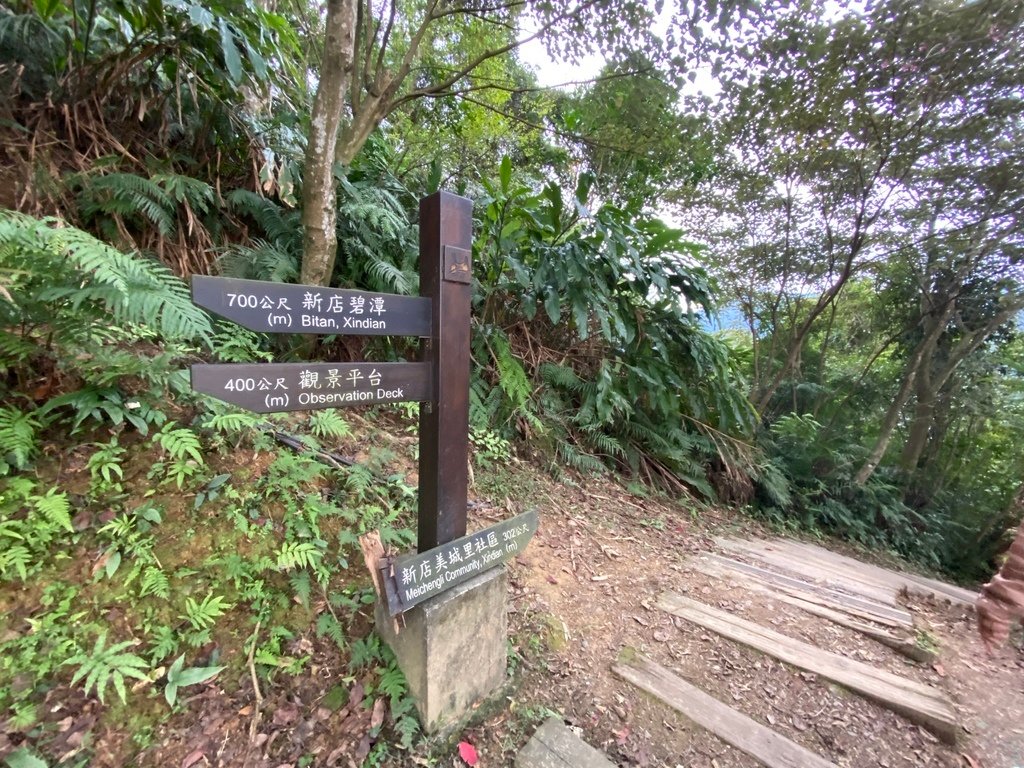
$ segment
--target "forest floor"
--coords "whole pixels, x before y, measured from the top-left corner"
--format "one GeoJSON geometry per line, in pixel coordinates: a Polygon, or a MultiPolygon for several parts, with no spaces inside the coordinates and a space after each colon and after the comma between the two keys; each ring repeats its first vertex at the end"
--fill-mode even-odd
{"type": "MultiPolygon", "coordinates": [[[[1024,765],[1024,658],[1020,638],[990,658],[980,644],[971,612],[921,598],[909,606],[939,648],[938,662],[928,666],[912,663],[882,645],[727,579],[715,579],[689,567],[689,558],[715,549],[714,537],[726,534],[767,537],[773,534],[740,515],[695,503],[633,494],[609,479],[555,480],[521,464],[477,473],[470,513],[470,530],[486,526],[536,505],[541,527],[526,551],[510,563],[510,672],[506,689],[474,714],[466,727],[444,739],[419,738],[407,751],[394,748],[376,764],[400,766],[462,766],[456,743],[473,743],[483,768],[508,766],[540,722],[554,713],[579,730],[581,736],[619,765],[701,768],[740,768],[759,764],[612,673],[611,667],[626,647],[636,649],[721,701],[840,766],[1018,768],[1024,765]],[[954,701],[965,730],[956,747],[946,746],[926,730],[865,699],[652,607],[666,588],[755,621],[774,630],[941,689],[954,701]]],[[[352,645],[343,648],[315,633],[311,620],[306,631],[297,632],[284,650],[310,659],[299,674],[275,672],[255,683],[250,666],[237,662],[214,681],[182,693],[182,707],[172,715],[146,719],[164,703],[156,695],[114,710],[66,685],[56,685],[45,700],[50,755],[68,754],[66,765],[80,765],[83,753],[93,766],[243,766],[277,768],[362,765],[375,740],[390,738],[385,698],[371,698],[374,674],[351,672],[352,645]],[[151,731],[141,752],[131,744],[143,722],[151,731]]],[[[365,605],[348,618],[348,637],[359,638],[372,632],[372,606],[365,605]]],[[[0,736],[0,760],[24,739],[10,729],[0,736]]],[[[415,481],[411,462],[406,462],[409,483],[415,481]]],[[[248,630],[236,632],[240,648],[248,630]]]]}

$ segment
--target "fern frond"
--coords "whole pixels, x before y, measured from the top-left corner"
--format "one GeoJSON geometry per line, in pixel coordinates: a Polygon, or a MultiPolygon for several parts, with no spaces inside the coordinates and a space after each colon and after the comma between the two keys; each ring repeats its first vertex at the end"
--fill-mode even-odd
{"type": "Polygon", "coordinates": [[[318,636],[322,637],[326,637],[334,641],[336,645],[343,649],[345,645],[345,638],[344,629],[340,623],[331,612],[326,611],[317,618],[316,629],[318,636]]]}
{"type": "Polygon", "coordinates": [[[352,434],[348,424],[336,409],[326,409],[312,413],[310,420],[310,427],[314,435],[320,438],[342,439],[352,434]]]}
{"type": "Polygon", "coordinates": [[[70,504],[64,491],[58,492],[56,488],[52,488],[43,496],[34,496],[31,500],[37,512],[55,528],[61,528],[69,532],[74,532],[70,514],[70,504]]]}
{"type": "Polygon", "coordinates": [[[4,546],[0,551],[0,575],[7,580],[12,572],[16,572],[24,583],[27,578],[29,565],[33,562],[32,554],[24,545],[17,544],[4,546]]]}
{"type": "Polygon", "coordinates": [[[154,439],[172,460],[184,460],[190,458],[198,463],[203,464],[202,450],[200,440],[190,428],[175,428],[175,422],[168,422],[159,432],[154,435],[154,439]]]}
{"type": "Polygon", "coordinates": [[[102,175],[79,175],[76,179],[79,185],[78,202],[84,216],[91,219],[99,214],[117,216],[140,216],[152,223],[163,236],[170,236],[175,228],[176,202],[156,181],[131,173],[115,172],[102,175]]]}
{"type": "Polygon", "coordinates": [[[571,444],[567,442],[559,442],[557,452],[560,459],[567,465],[579,471],[595,474],[602,474],[608,471],[607,466],[594,456],[581,451],[571,444]]]}
{"type": "Polygon", "coordinates": [[[264,240],[256,239],[252,245],[230,245],[218,260],[221,271],[225,276],[274,282],[294,282],[299,274],[299,260],[295,254],[278,245],[264,240]]]}
{"type": "Polygon", "coordinates": [[[35,444],[36,433],[40,426],[39,422],[32,413],[4,406],[0,411],[0,456],[4,457],[14,468],[20,470],[27,466],[35,450],[35,444]]]}
{"type": "Polygon", "coordinates": [[[539,368],[539,372],[543,381],[552,386],[568,390],[572,392],[582,392],[584,387],[584,382],[571,367],[554,363],[543,363],[539,368]]]}
{"type": "Polygon", "coordinates": [[[168,578],[160,568],[153,566],[146,568],[141,581],[139,593],[139,597],[145,597],[150,595],[164,599],[168,599],[170,595],[170,587],[168,578]]]}
{"type": "Polygon", "coordinates": [[[513,354],[508,341],[504,334],[498,332],[492,337],[491,342],[495,362],[499,376],[499,385],[505,393],[514,409],[519,409],[529,400],[531,393],[531,388],[529,380],[521,363],[513,354]]]}
{"type": "Polygon", "coordinates": [[[301,569],[293,571],[289,576],[289,581],[295,595],[303,606],[308,609],[312,585],[309,571],[305,569],[301,569]]]}
{"type": "MultiPolygon", "coordinates": [[[[205,312],[193,304],[187,286],[165,266],[154,260],[120,252],[86,232],[69,226],[57,218],[36,219],[9,211],[0,212],[0,251],[4,262],[21,263],[33,275],[46,276],[42,286],[29,300],[35,304],[46,302],[57,303],[58,313],[65,308],[75,314],[93,306],[97,315],[102,308],[120,323],[134,323],[153,328],[169,338],[208,340],[212,333],[210,321],[205,312]]],[[[74,323],[81,327],[89,318],[71,316],[74,323]]],[[[52,304],[48,309],[51,321],[54,313],[52,304]]]]}
{"type": "Polygon", "coordinates": [[[234,412],[212,415],[205,422],[204,427],[226,435],[245,433],[258,427],[261,422],[260,418],[250,413],[234,412]]]}
{"type": "Polygon", "coordinates": [[[151,177],[153,182],[164,190],[169,197],[179,203],[188,205],[200,213],[208,212],[214,201],[214,190],[211,185],[199,179],[174,173],[167,172],[155,174],[151,177]]]}
{"type": "Polygon", "coordinates": [[[277,567],[281,570],[290,570],[294,568],[314,568],[324,556],[322,552],[313,542],[285,542],[277,554],[277,567]]]}
{"type": "Polygon", "coordinates": [[[227,201],[233,211],[251,217],[274,244],[281,247],[289,243],[301,243],[301,221],[297,212],[286,210],[272,201],[247,189],[236,189],[227,194],[227,201]]]}

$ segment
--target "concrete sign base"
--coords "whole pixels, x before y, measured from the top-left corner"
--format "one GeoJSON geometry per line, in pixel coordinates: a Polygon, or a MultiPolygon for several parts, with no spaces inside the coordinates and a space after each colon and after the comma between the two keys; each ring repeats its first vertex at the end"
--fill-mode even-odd
{"type": "Polygon", "coordinates": [[[505,681],[507,658],[507,575],[504,567],[498,566],[417,606],[404,613],[405,625],[397,635],[386,604],[379,599],[375,607],[376,631],[396,655],[399,665],[406,677],[425,733],[439,733],[459,723],[472,708],[502,687],[505,681]]]}

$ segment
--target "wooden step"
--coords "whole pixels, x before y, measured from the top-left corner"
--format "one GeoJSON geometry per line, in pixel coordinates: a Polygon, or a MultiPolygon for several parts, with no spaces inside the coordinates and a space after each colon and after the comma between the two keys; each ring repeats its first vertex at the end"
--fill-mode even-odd
{"type": "Polygon", "coordinates": [[[719,555],[711,554],[704,556],[709,561],[789,591],[817,594],[834,607],[839,607],[843,610],[886,623],[891,626],[913,627],[913,619],[910,613],[890,602],[886,603],[880,602],[869,597],[850,594],[823,584],[806,581],[796,576],[775,572],[762,567],[723,557],[719,555]]]}
{"type": "Polygon", "coordinates": [[[601,752],[587,744],[581,739],[559,719],[553,717],[544,722],[520,751],[514,762],[515,768],[615,768],[614,764],[601,752]]]}
{"type": "Polygon", "coordinates": [[[628,648],[621,661],[613,666],[613,672],[661,700],[698,725],[713,733],[723,741],[749,755],[768,768],[835,768],[834,764],[726,705],[635,651],[628,648]]]}
{"type": "Polygon", "coordinates": [[[657,599],[657,608],[690,621],[730,639],[771,655],[791,665],[817,674],[841,685],[927,728],[948,743],[955,743],[960,731],[956,713],[950,701],[937,689],[848,658],[827,652],[811,645],[767,629],[757,624],[671,592],[665,592],[657,599]]]}

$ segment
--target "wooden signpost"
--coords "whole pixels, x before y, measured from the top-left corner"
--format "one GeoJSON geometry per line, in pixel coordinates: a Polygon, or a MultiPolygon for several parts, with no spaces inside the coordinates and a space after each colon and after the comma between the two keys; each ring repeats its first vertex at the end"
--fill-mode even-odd
{"type": "Polygon", "coordinates": [[[355,335],[404,335],[421,337],[421,362],[197,364],[191,367],[192,389],[257,413],[311,410],[365,404],[411,401],[420,402],[418,552],[385,563],[380,571],[392,617],[507,560],[523,549],[537,528],[536,512],[529,512],[466,537],[470,333],[472,201],[442,191],[420,201],[420,297],[206,276],[192,277],[193,303],[249,329],[260,332],[355,335]]]}

